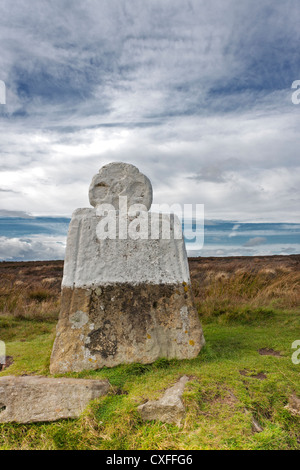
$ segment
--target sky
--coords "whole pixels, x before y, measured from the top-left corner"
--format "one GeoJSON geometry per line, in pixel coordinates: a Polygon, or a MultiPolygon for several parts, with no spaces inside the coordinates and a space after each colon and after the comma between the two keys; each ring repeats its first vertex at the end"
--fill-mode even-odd
{"type": "MultiPolygon", "coordinates": [[[[286,255],[300,253],[300,224],[250,223],[237,223],[213,220],[206,220],[203,233],[198,225],[196,236],[192,236],[195,232],[196,227],[187,222],[183,232],[188,256],[250,256],[273,255],[286,255]]],[[[0,261],[25,261],[63,259],[65,254],[67,232],[70,219],[61,217],[1,217],[0,222],[0,261]]]]}
{"type": "Polygon", "coordinates": [[[205,204],[205,218],[212,220],[259,223],[299,223],[299,118],[300,106],[292,102],[292,83],[299,78],[300,6],[298,0],[75,0],[14,0],[0,0],[0,79],[6,84],[6,104],[0,104],[0,215],[8,217],[38,216],[67,217],[78,207],[89,207],[88,188],[93,176],[103,165],[113,161],[121,161],[134,164],[152,180],[155,204],[205,204]]]}

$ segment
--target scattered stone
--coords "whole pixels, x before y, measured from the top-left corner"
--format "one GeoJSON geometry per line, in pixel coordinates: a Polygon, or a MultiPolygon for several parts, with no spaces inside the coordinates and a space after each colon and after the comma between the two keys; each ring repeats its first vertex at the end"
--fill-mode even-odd
{"type": "MultiPolygon", "coordinates": [[[[129,204],[143,204],[149,210],[152,199],[152,189],[150,181],[134,166],[122,163],[113,163],[102,168],[93,179],[90,189],[90,202],[96,208],[78,209],[73,213],[68,234],[62,286],[61,309],[50,364],[50,372],[53,374],[115,366],[119,364],[136,362],[146,364],[161,358],[189,359],[197,356],[205,342],[197,310],[194,304],[184,238],[174,236],[182,233],[181,223],[175,215],[149,213],[145,209],[142,214],[148,218],[146,227],[150,230],[155,216],[160,222],[157,237],[140,238],[134,239],[129,236],[124,239],[119,237],[103,239],[99,237],[98,228],[101,218],[98,210],[101,203],[112,203],[115,207],[118,196],[127,196],[129,204]],[[167,223],[170,230],[170,237],[163,236],[162,227],[167,223]]],[[[121,215],[117,213],[117,227],[121,222],[121,215]]],[[[130,221],[138,221],[137,216],[130,221]]]]}
{"type": "Polygon", "coordinates": [[[262,432],[263,430],[263,429],[259,424],[257,420],[253,417],[252,418],[252,428],[253,432],[258,433],[262,432]]]}
{"type": "Polygon", "coordinates": [[[290,396],[289,399],[288,405],[285,406],[286,409],[294,416],[300,416],[300,399],[294,394],[290,396]]]}
{"type": "Polygon", "coordinates": [[[137,408],[143,420],[159,420],[159,421],[180,426],[182,420],[185,416],[185,408],[181,398],[186,384],[189,380],[189,377],[183,376],[175,385],[167,389],[161,399],[153,401],[149,401],[141,405],[137,408]]]}
{"type": "Polygon", "coordinates": [[[260,355],[269,355],[278,357],[282,357],[280,351],[276,351],[271,348],[262,348],[258,351],[260,355]]]}
{"type": "Polygon", "coordinates": [[[251,416],[252,431],[255,433],[259,433],[263,431],[263,429],[255,418],[253,417],[251,412],[245,408],[244,410],[245,414],[250,414],[251,416]]]}
{"type": "Polygon", "coordinates": [[[110,383],[106,380],[94,380],[67,378],[51,378],[36,376],[22,376],[18,377],[10,376],[0,377],[0,422],[4,423],[9,422],[28,423],[32,422],[55,421],[60,419],[73,418],[78,418],[90,401],[107,394],[110,388],[110,383]]]}

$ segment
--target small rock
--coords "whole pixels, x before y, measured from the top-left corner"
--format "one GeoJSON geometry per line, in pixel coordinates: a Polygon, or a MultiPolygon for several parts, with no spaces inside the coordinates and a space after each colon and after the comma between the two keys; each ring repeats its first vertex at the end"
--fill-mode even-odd
{"type": "Polygon", "coordinates": [[[251,412],[245,408],[244,410],[245,414],[249,415],[250,413],[251,417],[252,431],[256,433],[259,433],[263,431],[263,429],[255,418],[253,417],[251,412]]]}
{"type": "Polygon", "coordinates": [[[296,416],[300,416],[300,400],[294,393],[293,395],[289,397],[289,403],[285,407],[292,415],[296,416]]]}
{"type": "Polygon", "coordinates": [[[185,408],[181,398],[185,385],[189,380],[188,376],[183,376],[175,385],[167,389],[161,399],[153,401],[149,401],[144,404],[139,406],[138,410],[143,420],[159,420],[159,421],[180,426],[181,422],[185,415],[185,408]]]}
{"type": "Polygon", "coordinates": [[[259,433],[263,431],[263,428],[261,427],[256,419],[252,417],[252,426],[253,432],[255,432],[259,433]]]}
{"type": "Polygon", "coordinates": [[[108,380],[94,380],[67,378],[51,378],[35,376],[23,376],[19,377],[9,376],[0,377],[0,422],[4,423],[9,422],[28,423],[32,422],[55,421],[60,419],[73,418],[78,418],[90,401],[104,395],[109,391],[110,385],[108,380]]]}

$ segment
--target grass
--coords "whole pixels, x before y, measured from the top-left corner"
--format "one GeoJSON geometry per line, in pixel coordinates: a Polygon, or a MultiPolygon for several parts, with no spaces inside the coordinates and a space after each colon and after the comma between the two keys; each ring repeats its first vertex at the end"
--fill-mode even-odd
{"type": "MultiPolygon", "coordinates": [[[[299,311],[295,305],[300,292],[286,279],[287,274],[281,271],[266,282],[264,274],[246,278],[233,270],[229,277],[222,277],[216,269],[215,275],[202,280],[202,285],[193,275],[193,286],[207,344],[196,359],[190,360],[160,360],[148,365],[134,364],[70,374],[68,376],[83,378],[108,378],[113,388],[109,395],[93,401],[79,419],[37,424],[0,424],[0,449],[91,449],[124,450],[145,449],[153,450],[204,449],[300,449],[300,430],[299,417],[292,416],[286,408],[289,396],[295,393],[300,396],[299,366],[291,362],[291,343],[299,338],[299,311]],[[143,422],[137,411],[137,406],[149,399],[156,399],[183,374],[191,378],[186,386],[183,398],[187,413],[182,427],[155,422],[143,422]],[[259,355],[261,347],[280,351],[281,356],[259,355]],[[255,432],[255,423],[260,427],[262,432],[255,432]],[[274,292],[274,285],[280,287],[274,292]],[[293,297],[286,292],[293,291],[293,297]]],[[[40,374],[49,375],[49,360],[54,336],[59,298],[49,287],[49,295],[42,299],[28,297],[28,293],[22,292],[28,306],[19,315],[15,306],[10,312],[7,304],[0,318],[0,338],[6,342],[8,355],[14,356],[14,363],[0,375],[40,374]]],[[[24,290],[37,291],[42,287],[37,285],[24,290]]],[[[291,271],[290,276],[294,283],[298,274],[291,271]]],[[[15,291],[11,289],[10,293],[12,301],[15,291]]]]}

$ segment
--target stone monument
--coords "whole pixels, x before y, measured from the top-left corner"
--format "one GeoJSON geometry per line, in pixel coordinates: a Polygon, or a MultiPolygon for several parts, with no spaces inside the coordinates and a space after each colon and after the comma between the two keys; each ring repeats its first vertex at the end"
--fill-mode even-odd
{"type": "Polygon", "coordinates": [[[112,163],[102,167],[90,184],[89,197],[92,208],[76,209],[72,216],[68,234],[62,286],[61,309],[49,368],[52,374],[108,367],[131,362],[150,363],[160,358],[188,359],[197,356],[204,343],[203,333],[193,301],[187,257],[179,218],[173,215],[148,212],[152,203],[152,187],[148,178],[133,165],[122,163],[112,163]],[[164,227],[169,226],[169,236],[165,236],[164,227]]]}

